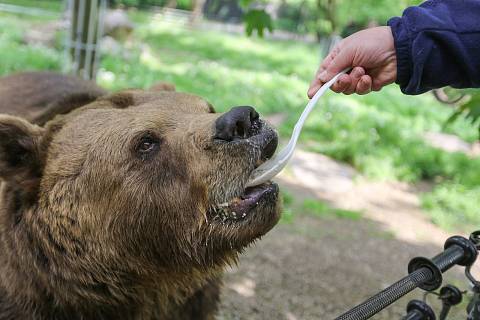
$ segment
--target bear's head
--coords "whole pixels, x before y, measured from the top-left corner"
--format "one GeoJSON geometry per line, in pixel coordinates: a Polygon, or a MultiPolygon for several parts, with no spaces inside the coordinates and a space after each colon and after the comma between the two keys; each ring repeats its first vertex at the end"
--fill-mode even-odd
{"type": "Polygon", "coordinates": [[[238,253],[273,227],[279,218],[278,186],[270,183],[251,188],[244,187],[252,171],[273,154],[277,145],[277,135],[251,107],[238,107],[219,115],[205,100],[195,96],[181,93],[128,90],[105,97],[66,115],[58,116],[41,128],[13,116],[0,116],[0,178],[5,181],[0,202],[0,225],[3,230],[26,230],[34,259],[32,266],[44,272],[46,286],[62,287],[72,299],[87,296],[101,302],[106,291],[120,300],[123,295],[142,286],[170,287],[198,281],[215,274],[226,265],[234,262],[238,253]]]}

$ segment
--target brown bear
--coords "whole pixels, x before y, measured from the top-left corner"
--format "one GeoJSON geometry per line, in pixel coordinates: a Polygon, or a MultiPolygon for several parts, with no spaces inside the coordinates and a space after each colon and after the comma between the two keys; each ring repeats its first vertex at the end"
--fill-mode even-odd
{"type": "MultiPolygon", "coordinates": [[[[190,94],[155,90],[150,91],[130,90],[107,95],[95,86],[82,98],[75,86],[60,93],[54,80],[40,92],[22,87],[33,83],[28,75],[0,82],[2,96],[2,113],[10,113],[4,107],[10,105],[13,115],[0,115],[0,319],[213,319],[217,306],[221,276],[225,266],[236,263],[238,254],[277,224],[280,214],[277,185],[271,182],[252,188],[245,188],[250,173],[275,152],[278,136],[251,107],[238,107],[219,115],[205,100],[190,94]],[[55,92],[52,100],[63,97],[57,101],[42,101],[47,107],[37,114],[48,120],[44,126],[38,126],[18,116],[29,113],[36,99],[40,100],[51,92],[55,92]],[[69,102],[83,99],[90,103],[81,107],[69,102]],[[15,96],[11,88],[19,88],[16,92],[30,92],[27,96],[15,96]],[[21,110],[15,107],[23,100],[32,100],[21,110]],[[67,97],[73,91],[73,100],[67,97]],[[57,112],[63,114],[52,117],[57,112]]],[[[34,74],[36,81],[42,82],[42,75],[34,74]]],[[[66,81],[63,75],[56,80],[66,81]]]]}

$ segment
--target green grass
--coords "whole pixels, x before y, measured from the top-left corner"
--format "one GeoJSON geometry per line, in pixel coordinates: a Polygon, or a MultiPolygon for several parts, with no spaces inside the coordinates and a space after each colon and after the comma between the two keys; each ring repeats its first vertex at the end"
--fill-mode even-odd
{"type": "Polygon", "coordinates": [[[449,183],[438,185],[432,192],[422,196],[422,201],[424,206],[430,214],[433,222],[441,226],[450,231],[461,230],[468,233],[478,229],[480,212],[479,208],[480,200],[480,185],[469,188],[461,184],[449,183]]]}
{"type": "MultiPolygon", "coordinates": [[[[208,99],[220,112],[237,105],[254,105],[261,114],[284,113],[288,115],[287,121],[278,128],[282,136],[287,137],[307,101],[306,90],[319,61],[318,48],[314,45],[291,41],[275,41],[209,31],[187,30],[163,24],[148,13],[133,10],[131,15],[137,26],[134,37],[123,45],[121,54],[107,54],[103,58],[97,81],[107,88],[114,90],[130,87],[146,88],[159,81],[175,82],[178,90],[196,94],[208,99]]],[[[451,154],[427,146],[420,137],[427,131],[444,131],[455,134],[468,141],[477,140],[478,133],[467,121],[460,120],[445,128],[444,123],[452,111],[435,101],[431,95],[406,96],[393,84],[380,92],[362,96],[348,96],[328,93],[309,118],[301,135],[301,141],[307,149],[326,154],[334,158],[351,164],[370,178],[415,182],[423,179],[437,182],[438,186],[423,198],[423,203],[435,223],[447,228],[470,228],[480,223],[480,215],[477,210],[480,179],[480,159],[471,159],[462,154],[451,154]]],[[[62,50],[27,46],[22,43],[23,32],[41,21],[24,16],[0,14],[0,75],[22,70],[61,69],[62,50]]],[[[351,218],[350,214],[338,211],[335,215],[351,218]]],[[[31,0],[21,0],[29,3],[36,2],[31,0]]]]}
{"type": "Polygon", "coordinates": [[[114,80],[104,81],[100,73],[100,82],[109,88],[116,89],[132,86],[145,88],[160,80],[173,81],[179,90],[194,93],[207,98],[220,112],[236,105],[254,105],[264,114],[281,110],[287,112],[300,106],[306,101],[305,84],[312,71],[307,67],[316,63],[315,55],[310,54],[316,49],[308,46],[297,46],[291,42],[271,42],[259,39],[249,39],[243,36],[227,35],[221,33],[188,31],[152,24],[138,29],[138,38],[149,45],[139,47],[134,45],[128,62],[117,56],[109,56],[104,59],[103,67],[109,76],[114,74],[114,80]]]}
{"type": "Polygon", "coordinates": [[[302,201],[300,200],[296,200],[293,195],[288,192],[289,191],[282,190],[281,195],[283,202],[283,209],[281,221],[279,222],[288,224],[292,223],[297,215],[305,214],[324,219],[333,218],[357,220],[361,219],[362,215],[360,212],[349,210],[334,208],[325,202],[317,199],[313,199],[309,198],[302,201]]]}
{"type": "Polygon", "coordinates": [[[15,18],[7,14],[0,14],[0,74],[2,75],[24,70],[61,70],[61,59],[62,55],[60,50],[42,47],[26,46],[23,42],[23,33],[33,25],[22,19],[15,18]]]}
{"type": "Polygon", "coordinates": [[[283,189],[281,193],[282,205],[282,214],[280,222],[281,223],[289,224],[293,222],[294,218],[295,202],[294,196],[288,192],[284,190],[283,189]]]}
{"type": "Polygon", "coordinates": [[[20,6],[31,7],[50,11],[54,12],[58,12],[61,11],[64,6],[64,2],[60,0],[0,0],[0,3],[2,3],[20,6]]]}
{"type": "Polygon", "coordinates": [[[303,203],[303,210],[307,213],[317,216],[322,217],[334,217],[344,219],[355,220],[359,220],[362,216],[361,212],[349,210],[333,208],[326,203],[315,199],[306,199],[303,203]]]}

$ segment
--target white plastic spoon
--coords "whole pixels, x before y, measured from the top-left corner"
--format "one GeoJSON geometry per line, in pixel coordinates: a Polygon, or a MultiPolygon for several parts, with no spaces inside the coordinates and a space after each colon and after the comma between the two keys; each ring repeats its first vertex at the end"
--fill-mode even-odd
{"type": "Polygon", "coordinates": [[[308,103],[305,108],[295,126],[291,137],[287,145],[272,158],[255,169],[252,173],[247,184],[247,187],[255,186],[266,182],[270,180],[282,171],[292,156],[302,128],[307,117],[317,103],[320,98],[337,80],[342,74],[346,73],[349,69],[346,69],[337,74],[329,81],[322,86],[308,103]]]}

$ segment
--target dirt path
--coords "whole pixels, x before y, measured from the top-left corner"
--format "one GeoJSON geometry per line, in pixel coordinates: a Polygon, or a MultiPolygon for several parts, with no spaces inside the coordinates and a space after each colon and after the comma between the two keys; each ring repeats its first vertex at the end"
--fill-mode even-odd
{"type": "Polygon", "coordinates": [[[420,208],[420,202],[418,197],[419,189],[429,189],[428,184],[420,187],[415,187],[399,182],[371,182],[366,180],[351,167],[319,154],[302,151],[298,151],[292,160],[290,168],[280,176],[280,180],[287,189],[303,188],[308,190],[311,195],[320,199],[328,201],[335,207],[362,211],[364,216],[385,226],[385,228],[394,234],[396,238],[415,243],[430,243],[441,246],[449,234],[430,222],[420,208]]]}
{"type": "MultiPolygon", "coordinates": [[[[226,275],[221,310],[218,319],[333,319],[349,308],[392,283],[406,274],[406,265],[412,257],[421,255],[432,256],[440,251],[448,234],[429,222],[421,212],[417,195],[418,190],[407,185],[394,183],[373,183],[365,181],[352,169],[321,155],[304,152],[297,152],[291,166],[279,179],[282,188],[287,190],[297,198],[316,198],[328,201],[334,206],[362,211],[364,218],[360,221],[314,217],[297,213],[292,223],[279,225],[243,255],[238,266],[231,269],[226,275]]],[[[373,319],[399,319],[409,299],[422,297],[420,292],[415,292],[373,319]]],[[[444,283],[452,282],[465,288],[462,276],[462,270],[458,268],[447,273],[444,283]]]]}

